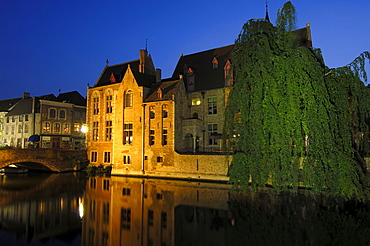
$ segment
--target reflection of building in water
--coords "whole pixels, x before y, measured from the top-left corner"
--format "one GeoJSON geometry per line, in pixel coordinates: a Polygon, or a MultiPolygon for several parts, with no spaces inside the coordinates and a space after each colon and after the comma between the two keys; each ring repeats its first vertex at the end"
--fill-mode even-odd
{"type": "Polygon", "coordinates": [[[84,201],[85,214],[83,219],[82,244],[87,245],[187,245],[203,245],[205,241],[223,245],[226,233],[222,233],[227,223],[230,223],[228,210],[229,186],[220,184],[191,183],[187,182],[162,180],[147,180],[131,178],[115,177],[108,178],[100,177],[88,179],[84,201]]]}
{"type": "Polygon", "coordinates": [[[79,204],[81,200],[81,197],[68,194],[64,194],[63,196],[51,198],[32,200],[34,201],[15,203],[0,207],[0,224],[2,229],[14,232],[18,237],[22,238],[26,241],[38,241],[48,239],[52,237],[72,231],[81,227],[81,220],[78,212],[79,204]]]}

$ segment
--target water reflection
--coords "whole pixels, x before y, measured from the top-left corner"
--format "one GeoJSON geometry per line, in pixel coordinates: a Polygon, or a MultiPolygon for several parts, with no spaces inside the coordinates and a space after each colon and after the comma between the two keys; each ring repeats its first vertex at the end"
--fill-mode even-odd
{"type": "Polygon", "coordinates": [[[29,174],[0,175],[0,230],[1,244],[18,245],[28,244],[38,245],[37,242],[41,242],[45,245],[64,245],[70,245],[74,243],[79,246],[81,240],[75,238],[80,237],[81,223],[81,218],[79,214],[79,205],[82,201],[84,186],[86,178],[80,174],[67,173],[62,174],[28,173],[29,174]]]}
{"type": "Polygon", "coordinates": [[[244,195],[236,195],[231,192],[228,185],[151,179],[143,179],[116,177],[97,177],[88,179],[84,200],[84,211],[82,237],[82,245],[234,245],[370,245],[370,207],[368,202],[359,202],[323,197],[313,197],[304,190],[295,197],[288,193],[278,196],[267,190],[256,193],[250,192],[244,195]]]}

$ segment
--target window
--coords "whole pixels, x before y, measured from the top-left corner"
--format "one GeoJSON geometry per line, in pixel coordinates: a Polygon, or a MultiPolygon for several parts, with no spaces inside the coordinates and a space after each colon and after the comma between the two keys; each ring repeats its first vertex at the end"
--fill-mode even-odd
{"type": "Polygon", "coordinates": [[[54,126],[54,127],[53,131],[56,132],[60,132],[60,124],[59,123],[55,123],[54,126]]]}
{"type": "Polygon", "coordinates": [[[214,57],[212,62],[213,68],[214,69],[218,68],[218,61],[216,57],[214,57]]]}
{"type": "Polygon", "coordinates": [[[66,115],[66,111],[64,110],[60,110],[59,113],[59,118],[61,119],[65,119],[66,115]]]}
{"type": "Polygon", "coordinates": [[[15,134],[15,126],[13,124],[11,127],[11,134],[15,134]]]}
{"type": "Polygon", "coordinates": [[[46,122],[47,123],[44,123],[43,131],[46,132],[50,132],[50,123],[46,122]]]}
{"type": "Polygon", "coordinates": [[[21,115],[19,117],[19,122],[23,122],[23,117],[25,116],[21,115]]]}
{"type": "Polygon", "coordinates": [[[152,210],[148,210],[148,224],[149,226],[153,226],[154,224],[154,211],[152,210]]]}
{"type": "Polygon", "coordinates": [[[124,144],[132,144],[133,138],[133,124],[131,123],[125,123],[124,126],[124,144]]]}
{"type": "Polygon", "coordinates": [[[130,230],[131,214],[131,209],[129,208],[121,208],[121,230],[130,230]]]}
{"type": "Polygon", "coordinates": [[[112,113],[113,111],[113,96],[111,95],[107,95],[106,98],[106,113],[112,113]]]}
{"type": "Polygon", "coordinates": [[[212,115],[213,114],[217,114],[217,98],[215,97],[210,97],[212,98],[208,98],[208,114],[212,115]]]}
{"type": "Polygon", "coordinates": [[[12,122],[15,122],[15,116],[12,117],[12,122]]]}
{"type": "Polygon", "coordinates": [[[150,130],[149,139],[149,145],[154,145],[155,141],[155,130],[150,130]]]}
{"type": "Polygon", "coordinates": [[[26,133],[30,132],[29,131],[29,125],[27,124],[25,124],[24,131],[26,133]]]}
{"type": "Polygon", "coordinates": [[[99,122],[93,122],[93,141],[98,141],[99,137],[98,133],[100,132],[98,132],[99,128],[99,122]]]}
{"type": "Polygon", "coordinates": [[[126,156],[126,154],[123,158],[123,163],[126,164],[131,164],[131,156],[126,156]]]}
{"type": "Polygon", "coordinates": [[[163,228],[167,228],[167,213],[162,211],[161,214],[161,227],[163,228]]]}
{"type": "Polygon", "coordinates": [[[133,105],[133,93],[130,89],[125,95],[125,107],[132,107],[133,105]]]}
{"type": "Polygon", "coordinates": [[[163,118],[167,118],[168,116],[168,112],[166,108],[165,107],[162,111],[162,116],[163,118]]]}
{"type": "Polygon", "coordinates": [[[18,126],[18,133],[22,133],[23,131],[23,126],[24,125],[20,124],[18,126]]]}
{"type": "Polygon", "coordinates": [[[74,123],[74,131],[76,132],[80,132],[81,128],[81,124],[79,123],[74,123]]]}
{"type": "Polygon", "coordinates": [[[159,157],[159,155],[157,158],[157,162],[163,162],[163,157],[159,157]]]}
{"type": "Polygon", "coordinates": [[[9,127],[7,125],[6,128],[4,129],[6,129],[5,133],[8,134],[9,134],[9,127]]]}
{"type": "Polygon", "coordinates": [[[217,143],[217,139],[215,138],[215,134],[217,134],[217,124],[208,124],[208,129],[209,141],[209,145],[215,145],[219,144],[217,143]]]}
{"type": "Polygon", "coordinates": [[[91,162],[97,162],[98,152],[93,151],[92,153],[91,151],[91,162]]]}
{"type": "Polygon", "coordinates": [[[63,129],[64,132],[67,133],[71,130],[70,129],[69,124],[65,123],[63,129]]]}
{"type": "Polygon", "coordinates": [[[93,113],[94,115],[99,114],[99,97],[94,97],[93,100],[93,113]]]}
{"type": "Polygon", "coordinates": [[[198,98],[194,98],[196,99],[192,99],[192,106],[197,106],[201,104],[201,100],[198,98]]]}
{"type": "Polygon", "coordinates": [[[27,115],[25,115],[25,121],[29,121],[29,116],[27,115]]]}
{"type": "Polygon", "coordinates": [[[109,209],[110,211],[109,207],[110,207],[108,202],[105,202],[104,201],[102,210],[103,214],[103,222],[104,224],[108,224],[109,222],[109,209]]]}
{"type": "Polygon", "coordinates": [[[163,129],[162,140],[162,145],[167,145],[168,141],[168,130],[167,129],[163,129]]]}
{"type": "Polygon", "coordinates": [[[122,195],[125,196],[130,196],[130,188],[123,188],[122,191],[122,195]]]}
{"type": "Polygon", "coordinates": [[[11,122],[10,121],[9,117],[7,117],[6,120],[7,123],[11,122]]]}
{"type": "Polygon", "coordinates": [[[112,121],[106,121],[106,129],[105,134],[106,132],[105,136],[105,140],[108,141],[112,140],[112,121]]]}
{"type": "Polygon", "coordinates": [[[150,110],[150,119],[154,119],[155,118],[155,114],[154,110],[150,110]]]}
{"type": "Polygon", "coordinates": [[[103,190],[109,190],[110,182],[110,180],[106,179],[104,179],[103,182],[103,190]]]}
{"type": "Polygon", "coordinates": [[[49,118],[56,118],[56,110],[54,109],[50,109],[49,112],[49,118]]]}
{"type": "Polygon", "coordinates": [[[163,98],[163,92],[161,88],[158,88],[157,92],[157,96],[158,100],[164,99],[163,98]]]}
{"type": "Polygon", "coordinates": [[[111,161],[111,153],[109,152],[104,152],[104,163],[110,163],[111,161]]]}

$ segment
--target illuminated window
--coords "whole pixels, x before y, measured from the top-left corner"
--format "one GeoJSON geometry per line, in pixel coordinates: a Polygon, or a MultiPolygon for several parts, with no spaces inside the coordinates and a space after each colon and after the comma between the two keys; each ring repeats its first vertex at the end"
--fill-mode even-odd
{"type": "Polygon", "coordinates": [[[133,124],[131,123],[125,123],[124,126],[124,140],[123,138],[124,144],[132,144],[133,140],[133,124]]]}
{"type": "Polygon", "coordinates": [[[112,121],[106,121],[106,127],[105,136],[105,140],[108,141],[112,140],[112,129],[113,131],[112,125],[112,121]]]}
{"type": "Polygon", "coordinates": [[[60,124],[59,123],[55,123],[54,126],[54,127],[53,131],[56,132],[60,132],[60,124]]]}
{"type": "Polygon", "coordinates": [[[133,105],[133,93],[130,89],[125,95],[125,107],[132,107],[133,105]]]}
{"type": "Polygon", "coordinates": [[[46,132],[50,132],[50,123],[49,122],[45,122],[44,124],[43,131],[46,132]]]}
{"type": "Polygon", "coordinates": [[[93,122],[93,141],[98,141],[99,139],[99,133],[98,135],[99,131],[98,133],[99,127],[99,122],[93,122]]]}
{"type": "Polygon", "coordinates": [[[81,130],[81,124],[79,123],[74,123],[74,131],[76,132],[80,132],[81,130]]]}
{"type": "Polygon", "coordinates": [[[213,114],[217,114],[217,98],[215,97],[210,97],[212,98],[208,98],[208,114],[213,115],[213,114]]]}
{"type": "Polygon", "coordinates": [[[201,100],[198,98],[194,98],[196,99],[192,99],[192,106],[197,106],[201,104],[201,100]]]}
{"type": "Polygon", "coordinates": [[[20,124],[18,126],[18,133],[22,133],[23,131],[23,126],[24,125],[20,124]]]}
{"type": "Polygon", "coordinates": [[[67,133],[70,131],[70,127],[69,124],[65,123],[63,129],[64,132],[67,133]]]}

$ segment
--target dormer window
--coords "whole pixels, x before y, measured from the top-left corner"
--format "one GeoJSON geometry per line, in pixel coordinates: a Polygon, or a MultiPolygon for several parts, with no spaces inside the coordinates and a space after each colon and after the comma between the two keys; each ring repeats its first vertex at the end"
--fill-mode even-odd
{"type": "Polygon", "coordinates": [[[116,82],[116,77],[115,79],[114,73],[111,73],[110,78],[110,82],[112,83],[116,82]]]}
{"type": "Polygon", "coordinates": [[[161,88],[158,88],[157,92],[157,96],[158,100],[164,99],[163,98],[163,93],[161,88]]]}
{"type": "Polygon", "coordinates": [[[218,61],[216,57],[214,57],[212,62],[213,68],[214,69],[218,68],[218,61]]]}
{"type": "Polygon", "coordinates": [[[233,73],[231,69],[231,64],[230,60],[227,60],[227,61],[224,67],[224,73],[225,85],[233,85],[234,83],[233,73]]]}
{"type": "Polygon", "coordinates": [[[194,78],[194,74],[193,70],[189,67],[186,74],[187,78],[187,87],[188,91],[194,91],[195,87],[194,78]]]}

